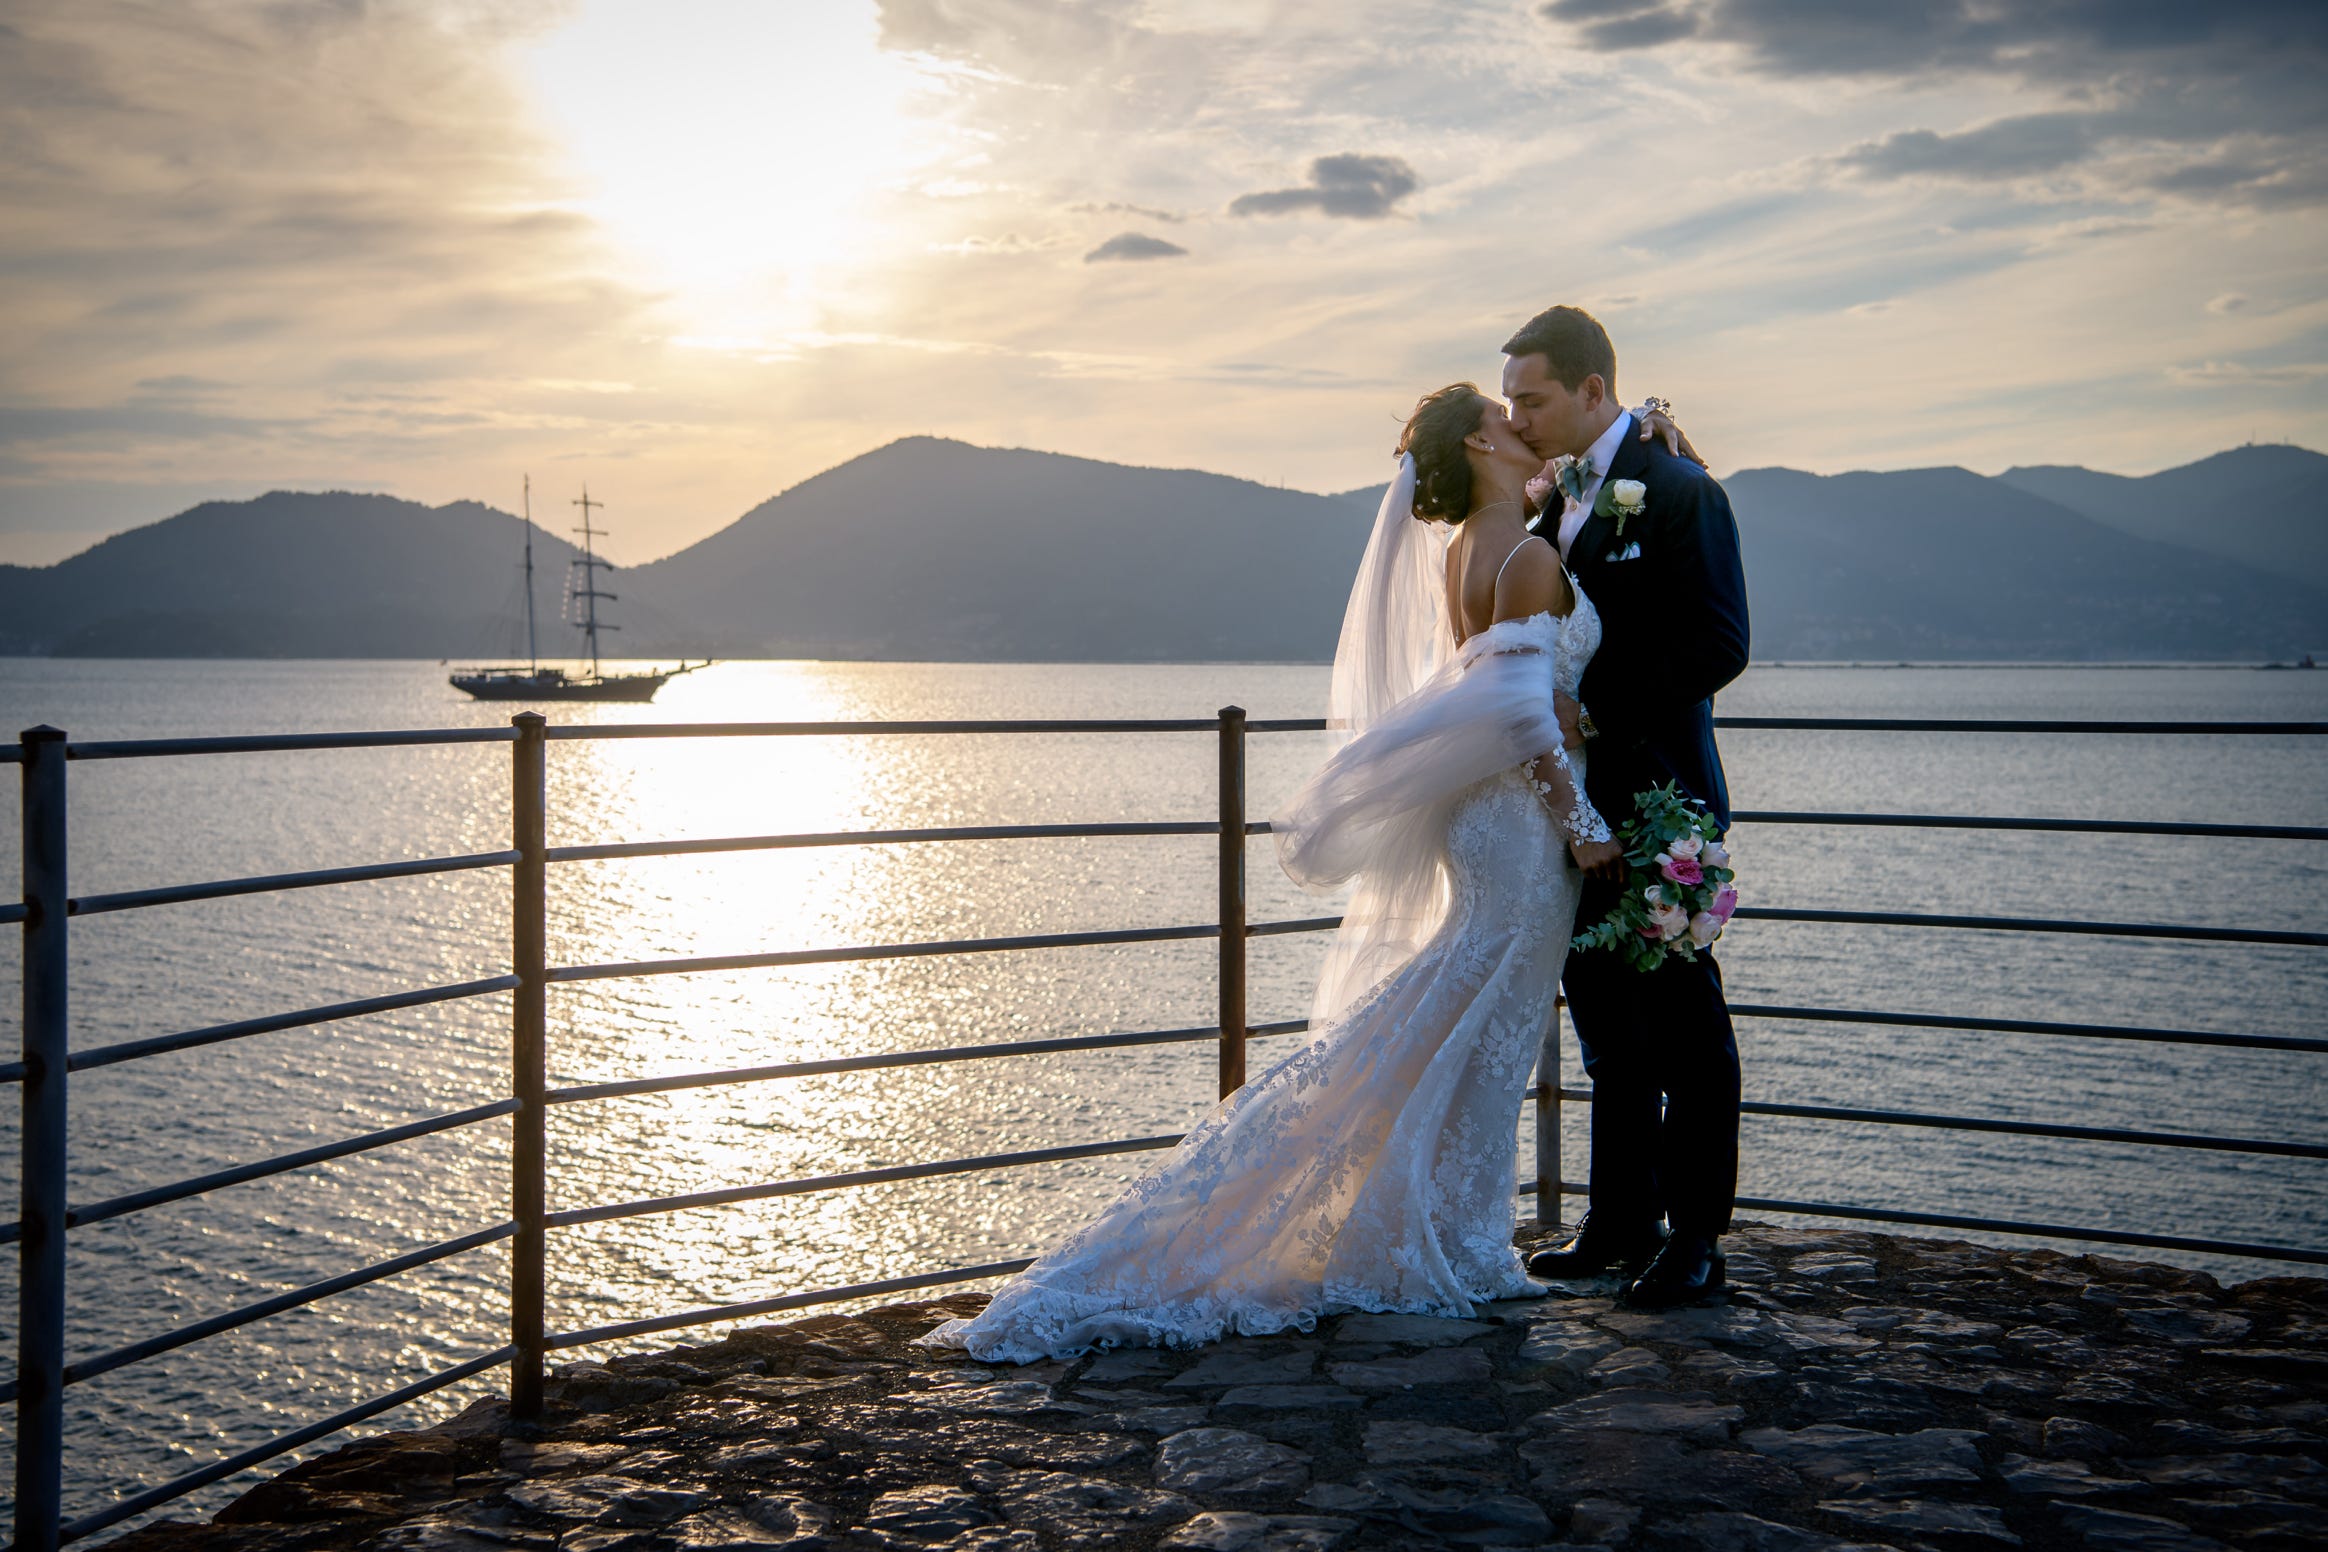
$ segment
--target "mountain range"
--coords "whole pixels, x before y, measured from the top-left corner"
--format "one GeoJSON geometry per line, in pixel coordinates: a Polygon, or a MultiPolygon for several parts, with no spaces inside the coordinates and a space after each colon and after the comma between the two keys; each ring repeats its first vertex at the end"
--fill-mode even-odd
{"type": "MultiPolygon", "coordinates": [[[[913,436],[852,460],[779,494],[685,551],[614,574],[610,655],[1010,660],[1322,660],[1328,656],[1381,487],[1322,496],[1229,478],[913,436]]],[[[1724,479],[1742,530],[1757,659],[2277,659],[2328,648],[2328,457],[2292,446],[2249,446],[2142,479],[2048,466],[1985,477],[1955,468],[1817,475],[1779,468],[1746,469],[1724,479]]],[[[431,507],[376,494],[275,492],[251,501],[206,503],[43,568],[0,566],[0,653],[106,656],[506,656],[522,641],[521,518],[469,501],[431,507]]],[[[577,650],[557,603],[573,548],[538,528],[534,540],[545,656],[577,650]]]]}

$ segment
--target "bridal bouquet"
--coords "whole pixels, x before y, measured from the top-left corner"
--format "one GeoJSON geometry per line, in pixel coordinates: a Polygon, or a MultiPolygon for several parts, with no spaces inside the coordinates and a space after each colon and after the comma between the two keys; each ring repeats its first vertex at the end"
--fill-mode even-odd
{"type": "Polygon", "coordinates": [[[1654,971],[1671,955],[1694,961],[1697,950],[1715,942],[1738,905],[1731,859],[1712,820],[1674,783],[1638,795],[1635,816],[1618,829],[1630,873],[1623,895],[1602,921],[1574,936],[1574,949],[1610,948],[1621,952],[1636,971],[1654,971]]]}

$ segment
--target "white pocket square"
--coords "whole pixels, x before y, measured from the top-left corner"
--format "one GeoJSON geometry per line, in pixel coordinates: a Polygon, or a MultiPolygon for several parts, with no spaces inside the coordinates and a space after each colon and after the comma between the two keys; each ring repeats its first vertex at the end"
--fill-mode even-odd
{"type": "Polygon", "coordinates": [[[1625,545],[1622,550],[1609,552],[1604,558],[1604,563],[1613,563],[1636,560],[1642,557],[1642,550],[1638,541],[1625,545]]]}

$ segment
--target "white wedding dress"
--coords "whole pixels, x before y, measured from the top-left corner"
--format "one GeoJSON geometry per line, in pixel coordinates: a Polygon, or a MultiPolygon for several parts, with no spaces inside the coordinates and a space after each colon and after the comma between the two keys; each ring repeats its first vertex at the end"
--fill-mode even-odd
{"type": "MultiPolygon", "coordinates": [[[[1309,1042],[1225,1100],[1154,1169],[1064,1243],[1006,1284],[977,1318],[947,1322],[918,1340],[990,1361],[1027,1362],[1115,1345],[1194,1346],[1226,1335],[1312,1329],[1319,1316],[1356,1310],[1465,1317],[1479,1302],[1538,1293],[1514,1247],[1516,1124],[1532,1062],[1549,1022],[1581,887],[1562,833],[1523,766],[1560,742],[1550,703],[1555,685],[1573,694],[1601,634],[1597,614],[1579,592],[1571,614],[1501,622],[1456,647],[1439,604],[1440,639],[1387,681],[1423,677],[1411,693],[1342,720],[1360,729],[1274,824],[1287,870],[1310,887],[1358,886],[1324,979],[1309,1042]]],[[[1408,536],[1379,527],[1359,591],[1381,561],[1410,584],[1422,569],[1408,536]]],[[[1582,796],[1582,766],[1567,758],[1572,831],[1607,836],[1582,796]]],[[[1354,600],[1338,675],[1347,667],[1352,634],[1385,629],[1354,600]]]]}

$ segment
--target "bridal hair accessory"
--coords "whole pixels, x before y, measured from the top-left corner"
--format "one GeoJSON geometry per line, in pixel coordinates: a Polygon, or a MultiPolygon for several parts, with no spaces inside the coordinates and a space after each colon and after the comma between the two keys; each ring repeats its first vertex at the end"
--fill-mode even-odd
{"type": "Polygon", "coordinates": [[[1672,782],[1637,795],[1634,816],[1619,829],[1629,876],[1623,894],[1601,921],[1574,936],[1575,950],[1609,949],[1620,953],[1635,971],[1656,971],[1670,956],[1692,961],[1719,938],[1738,905],[1731,858],[1711,817],[1672,782]]]}

